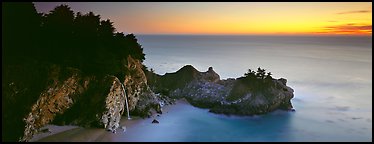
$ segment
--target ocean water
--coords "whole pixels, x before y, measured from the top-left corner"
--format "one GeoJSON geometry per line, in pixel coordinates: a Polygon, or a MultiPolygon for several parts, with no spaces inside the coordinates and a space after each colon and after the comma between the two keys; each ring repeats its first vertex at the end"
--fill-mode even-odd
{"type": "Polygon", "coordinates": [[[216,36],[202,35],[198,36],[188,35],[136,35],[146,54],[145,66],[154,69],[156,73],[163,74],[177,71],[186,64],[190,64],[200,71],[205,71],[211,66],[223,79],[241,77],[249,68],[254,69],[260,67],[272,72],[274,78],[286,78],[288,81],[287,85],[293,88],[295,97],[291,100],[296,112],[285,112],[279,111],[265,115],[253,117],[242,117],[218,115],[210,113],[205,109],[199,109],[187,104],[177,112],[171,113],[167,116],[163,116],[160,120],[163,125],[140,128],[132,132],[133,137],[123,141],[254,141],[372,141],[372,36],[229,36],[216,36]]]}

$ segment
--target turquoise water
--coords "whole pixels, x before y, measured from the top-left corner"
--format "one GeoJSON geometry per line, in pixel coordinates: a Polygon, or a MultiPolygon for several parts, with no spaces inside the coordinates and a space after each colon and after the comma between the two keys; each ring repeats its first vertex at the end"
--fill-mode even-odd
{"type": "Polygon", "coordinates": [[[185,103],[179,103],[178,106],[173,107],[166,113],[161,116],[156,118],[161,123],[157,124],[152,124],[150,123],[152,119],[145,120],[136,125],[128,127],[126,132],[123,137],[116,137],[110,140],[115,141],[266,141],[270,139],[273,141],[281,141],[285,138],[290,138],[298,131],[291,131],[292,127],[290,123],[294,114],[292,113],[281,111],[277,111],[271,114],[265,116],[243,117],[218,115],[209,112],[205,109],[200,109],[185,103]]]}
{"type": "Polygon", "coordinates": [[[232,117],[213,114],[204,109],[196,108],[187,104],[183,105],[179,111],[171,112],[160,117],[160,124],[150,126],[146,124],[130,131],[121,141],[372,141],[372,42],[371,37],[327,36],[228,36],[175,36],[138,35],[139,42],[143,45],[146,56],[145,65],[150,68],[154,69],[156,73],[161,74],[168,72],[174,72],[186,64],[190,64],[201,71],[206,71],[210,65],[220,75],[221,79],[241,77],[249,68],[254,69],[260,66],[273,73],[275,78],[283,77],[288,79],[288,85],[295,90],[295,97],[292,101],[296,112],[292,113],[284,112],[277,112],[266,115],[254,117],[232,117]]]}
{"type": "MultiPolygon", "coordinates": [[[[180,103],[177,107],[172,107],[169,112],[155,118],[161,123],[157,124],[151,124],[152,118],[144,120],[135,125],[128,126],[127,130],[123,136],[111,136],[110,141],[146,141],[150,142],[154,141],[158,142],[163,141],[173,142],[174,141],[180,142],[187,141],[200,141],[204,142],[213,141],[228,141],[232,142],[253,141],[334,141],[369,141],[365,135],[354,134],[357,132],[355,131],[338,131],[342,129],[342,127],[332,124],[326,125],[325,122],[319,122],[303,117],[297,117],[301,110],[294,112],[276,111],[266,115],[248,117],[229,116],[214,114],[207,111],[209,110],[197,108],[185,103],[180,103]],[[345,136],[348,134],[349,132],[349,137],[345,136]]],[[[108,139],[103,140],[108,142],[108,139]]],[[[121,133],[116,135],[122,135],[121,133]]]]}

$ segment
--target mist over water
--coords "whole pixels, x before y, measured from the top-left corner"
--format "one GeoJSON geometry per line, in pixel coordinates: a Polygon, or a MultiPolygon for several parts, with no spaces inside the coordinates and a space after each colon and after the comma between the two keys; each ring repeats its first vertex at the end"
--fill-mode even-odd
{"type": "Polygon", "coordinates": [[[145,135],[144,141],[158,141],[372,141],[372,42],[371,37],[359,36],[198,36],[176,35],[138,35],[137,38],[144,48],[146,56],[145,65],[150,68],[154,69],[156,73],[161,74],[174,72],[187,64],[191,64],[200,71],[205,71],[211,66],[223,79],[241,77],[249,68],[256,69],[260,67],[272,72],[274,78],[284,78],[288,80],[287,85],[295,90],[295,96],[292,100],[296,113],[277,112],[256,118],[250,117],[231,117],[209,113],[207,110],[196,108],[186,104],[182,112],[171,113],[160,120],[160,125],[171,121],[175,118],[180,118],[177,124],[166,126],[161,129],[155,126],[142,129],[151,132],[158,132],[157,138],[145,135]]]}

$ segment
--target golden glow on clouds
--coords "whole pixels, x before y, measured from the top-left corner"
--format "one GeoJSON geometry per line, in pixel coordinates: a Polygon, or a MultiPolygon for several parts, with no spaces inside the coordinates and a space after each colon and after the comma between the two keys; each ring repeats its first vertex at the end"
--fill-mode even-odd
{"type": "MultiPolygon", "coordinates": [[[[237,2],[233,3],[226,2],[200,3],[185,2],[171,3],[157,2],[159,3],[84,3],[79,5],[89,5],[83,9],[96,9],[95,13],[101,14],[102,18],[108,18],[113,21],[118,31],[142,34],[371,34],[372,32],[372,2],[297,2],[276,2],[272,3],[268,2],[245,2],[241,3],[237,2]]],[[[75,9],[71,6],[76,12],[81,10],[75,9]]],[[[76,5],[78,4],[72,3],[68,5],[76,5]]]]}

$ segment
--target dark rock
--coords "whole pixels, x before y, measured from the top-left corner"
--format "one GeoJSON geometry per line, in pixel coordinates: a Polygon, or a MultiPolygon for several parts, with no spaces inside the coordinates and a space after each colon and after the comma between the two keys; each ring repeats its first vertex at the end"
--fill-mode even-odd
{"type": "Polygon", "coordinates": [[[155,119],[151,122],[154,123],[159,123],[159,121],[155,119]]]}
{"type": "Polygon", "coordinates": [[[24,134],[20,140],[21,141],[28,141],[36,133],[38,129],[49,123],[54,119],[57,114],[63,113],[74,104],[74,102],[78,96],[78,95],[82,94],[85,88],[79,83],[84,80],[79,70],[70,68],[66,69],[54,65],[50,67],[48,79],[52,82],[39,94],[39,97],[35,103],[31,106],[31,110],[24,119],[25,124],[24,134]],[[60,78],[62,74],[65,78],[60,78]]]}
{"type": "Polygon", "coordinates": [[[156,96],[154,92],[150,89],[147,83],[147,78],[142,68],[144,68],[140,60],[134,59],[130,56],[127,59],[128,63],[126,67],[128,70],[130,74],[125,76],[124,80],[124,85],[127,93],[129,106],[130,111],[132,111],[132,114],[138,115],[142,117],[146,117],[151,109],[156,109],[155,105],[159,103],[159,101],[156,96]]]}
{"type": "Polygon", "coordinates": [[[51,131],[47,128],[40,130],[40,132],[44,133],[48,133],[46,132],[51,133],[51,131]]]}
{"type": "MultiPolygon", "coordinates": [[[[161,108],[159,105],[159,100],[147,84],[147,80],[145,74],[142,69],[143,66],[140,61],[128,56],[125,68],[130,72],[124,76],[123,88],[121,82],[117,77],[109,75],[105,76],[101,76],[87,75],[78,69],[54,65],[43,65],[43,72],[27,70],[34,76],[27,76],[38,78],[33,80],[29,85],[24,84],[20,85],[17,79],[9,77],[6,81],[5,97],[6,107],[13,108],[12,105],[19,104],[27,97],[27,103],[22,104],[22,110],[16,110],[22,112],[16,117],[9,112],[5,112],[5,116],[7,120],[16,120],[15,127],[6,129],[14,129],[14,133],[13,141],[17,136],[19,141],[28,141],[37,133],[39,129],[47,124],[68,125],[76,125],[84,127],[92,127],[105,128],[110,131],[115,132],[119,125],[121,117],[126,110],[125,105],[125,99],[127,96],[130,114],[144,116],[148,115],[151,109],[155,109],[161,113],[161,108]],[[41,88],[36,89],[32,87],[33,83],[41,88]],[[32,93],[26,90],[29,89],[33,89],[32,93]],[[126,92],[126,97],[123,90],[124,88],[126,92]],[[39,81],[46,83],[35,83],[39,81]],[[35,77],[39,72],[40,76],[35,77]]],[[[13,76],[8,71],[6,76],[13,76]]],[[[19,71],[17,68],[11,71],[19,71]]],[[[20,82],[25,81],[20,79],[20,82]]]]}
{"type": "Polygon", "coordinates": [[[215,72],[212,67],[209,67],[207,72],[200,72],[190,65],[186,65],[175,73],[168,73],[162,76],[159,76],[157,80],[152,87],[159,90],[162,89],[167,89],[170,97],[175,98],[186,98],[188,102],[197,107],[210,109],[210,112],[228,114],[245,115],[264,114],[273,111],[277,109],[290,110],[292,109],[291,99],[293,98],[293,89],[286,85],[287,80],[283,78],[277,79],[269,78],[263,79],[259,78],[251,79],[246,77],[242,77],[235,79],[220,80],[220,76],[215,72]]]}
{"type": "Polygon", "coordinates": [[[280,78],[279,81],[284,85],[286,85],[287,81],[286,79],[282,78],[280,78]]]}

